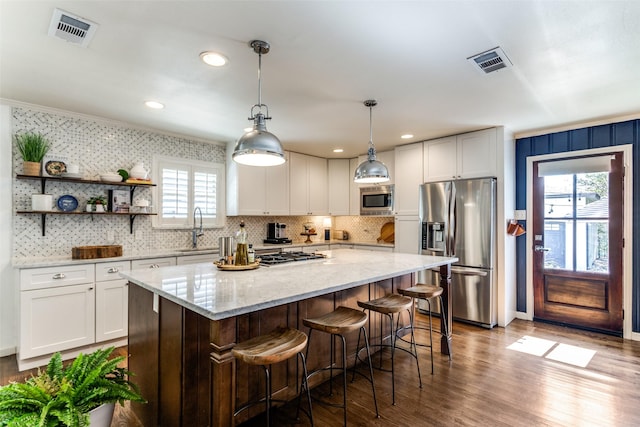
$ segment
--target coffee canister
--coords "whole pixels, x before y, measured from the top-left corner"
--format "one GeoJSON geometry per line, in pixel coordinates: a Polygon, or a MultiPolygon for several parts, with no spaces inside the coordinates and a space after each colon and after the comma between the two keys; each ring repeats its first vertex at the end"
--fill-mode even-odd
{"type": "Polygon", "coordinates": [[[32,210],[37,211],[48,211],[52,210],[53,204],[53,200],[52,195],[46,194],[32,194],[32,210]]]}

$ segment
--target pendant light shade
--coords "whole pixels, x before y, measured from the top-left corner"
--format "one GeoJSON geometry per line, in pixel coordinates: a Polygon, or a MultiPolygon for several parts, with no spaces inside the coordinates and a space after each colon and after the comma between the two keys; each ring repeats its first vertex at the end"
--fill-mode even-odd
{"type": "Polygon", "coordinates": [[[252,107],[250,120],[254,121],[253,129],[241,136],[236,143],[232,157],[235,162],[242,164],[254,166],[273,166],[281,164],[285,162],[285,157],[283,148],[278,138],[266,130],[266,120],[270,119],[267,105],[261,103],[261,55],[269,52],[270,46],[266,41],[254,40],[249,44],[259,56],[258,79],[258,103],[252,107]],[[266,111],[266,115],[262,112],[263,106],[266,111]],[[257,109],[257,113],[253,112],[257,109]]]}
{"type": "Polygon", "coordinates": [[[372,108],[377,105],[377,101],[373,100],[365,100],[364,105],[370,109],[370,135],[368,151],[368,159],[366,160],[357,167],[354,176],[354,182],[359,183],[380,183],[390,181],[389,173],[387,167],[381,162],[376,159],[376,152],[372,138],[372,108]]]}

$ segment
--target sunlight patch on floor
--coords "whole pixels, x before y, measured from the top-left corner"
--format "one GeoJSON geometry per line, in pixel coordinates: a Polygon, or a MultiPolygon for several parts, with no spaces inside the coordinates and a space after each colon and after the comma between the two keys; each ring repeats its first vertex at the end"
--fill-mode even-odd
{"type": "Polygon", "coordinates": [[[557,342],[544,339],[537,338],[530,336],[525,335],[514,343],[507,347],[507,349],[514,350],[525,353],[530,354],[537,356],[542,356],[550,350],[552,346],[557,342]]]}
{"type": "Polygon", "coordinates": [[[596,350],[591,350],[576,346],[559,343],[555,341],[548,340],[525,335],[515,342],[506,348],[517,351],[548,359],[583,368],[587,366],[595,354],[596,350]]]}
{"type": "Polygon", "coordinates": [[[590,350],[575,346],[564,344],[558,344],[545,358],[585,368],[594,356],[596,352],[595,350],[590,350]]]}

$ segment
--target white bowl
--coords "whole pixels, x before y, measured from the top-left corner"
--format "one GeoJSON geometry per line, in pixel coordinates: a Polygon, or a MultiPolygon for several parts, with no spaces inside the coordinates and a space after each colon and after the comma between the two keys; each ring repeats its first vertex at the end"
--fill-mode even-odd
{"type": "Polygon", "coordinates": [[[99,178],[103,181],[108,182],[118,182],[122,181],[122,176],[118,175],[120,174],[107,172],[105,173],[101,173],[99,178]]]}

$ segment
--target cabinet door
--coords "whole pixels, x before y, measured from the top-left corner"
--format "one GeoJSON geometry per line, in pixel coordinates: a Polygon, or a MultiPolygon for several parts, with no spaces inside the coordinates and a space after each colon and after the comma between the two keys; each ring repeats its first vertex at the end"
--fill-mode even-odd
{"type": "Polygon", "coordinates": [[[496,176],[496,129],[492,128],[484,130],[465,134],[457,136],[457,148],[458,154],[457,162],[458,178],[474,178],[496,176]]]}
{"type": "Polygon", "coordinates": [[[394,252],[403,253],[419,254],[421,251],[420,246],[420,239],[421,235],[419,218],[415,216],[409,216],[403,217],[397,216],[395,219],[395,227],[394,229],[395,233],[394,252]]]}
{"type": "Polygon", "coordinates": [[[294,153],[290,153],[290,163],[289,167],[290,185],[290,215],[324,215],[328,214],[327,170],[327,161],[326,159],[294,153]]]}
{"type": "Polygon", "coordinates": [[[157,268],[176,265],[176,257],[164,257],[162,258],[150,258],[146,259],[134,260],[131,263],[131,270],[141,269],[152,268],[157,268]]]}
{"type": "Polygon", "coordinates": [[[449,136],[451,137],[442,138],[430,141],[424,143],[424,182],[432,182],[448,180],[457,178],[457,143],[456,136],[449,136]]]}
{"type": "Polygon", "coordinates": [[[296,153],[290,153],[289,177],[290,175],[290,215],[307,215],[309,211],[308,210],[308,168],[306,158],[307,156],[296,153]]]}
{"type": "Polygon", "coordinates": [[[180,256],[176,258],[176,265],[184,265],[202,263],[211,263],[214,261],[219,259],[219,254],[208,253],[210,254],[204,254],[184,256],[180,256]]]}
{"type": "Polygon", "coordinates": [[[378,160],[384,164],[387,168],[389,173],[390,179],[388,182],[383,183],[383,185],[390,185],[395,184],[395,150],[389,150],[391,151],[377,152],[376,156],[378,160]]]}
{"type": "Polygon", "coordinates": [[[95,281],[94,264],[80,264],[74,265],[24,269],[20,270],[20,291],[49,288],[87,283],[92,283],[95,281]]]}
{"type": "Polygon", "coordinates": [[[20,292],[20,338],[19,359],[26,359],[95,343],[95,293],[93,284],[81,284],[20,292]]]}
{"type": "Polygon", "coordinates": [[[256,167],[239,164],[236,166],[237,180],[236,193],[237,203],[237,210],[236,214],[241,215],[263,215],[265,211],[266,199],[267,196],[265,192],[266,180],[266,168],[262,167],[256,167]]]}
{"type": "Polygon", "coordinates": [[[348,159],[328,159],[328,181],[329,203],[329,215],[349,215],[350,191],[350,172],[348,159]]]}
{"type": "Polygon", "coordinates": [[[349,160],[349,189],[350,193],[349,208],[349,215],[360,215],[360,189],[361,185],[354,182],[354,177],[355,171],[359,164],[358,158],[354,158],[349,160]]]}
{"type": "Polygon", "coordinates": [[[96,263],[95,268],[95,281],[97,282],[102,281],[117,280],[121,279],[119,273],[122,272],[131,270],[131,264],[128,260],[126,261],[112,261],[101,263],[103,262],[96,263]]]}
{"type": "Polygon", "coordinates": [[[312,156],[308,156],[308,190],[309,194],[308,198],[309,202],[309,208],[308,210],[310,215],[327,215],[329,211],[328,208],[328,184],[327,159],[312,156]]]}
{"type": "Polygon", "coordinates": [[[419,187],[423,182],[423,143],[417,143],[398,147],[395,150],[395,171],[403,171],[397,175],[395,180],[394,201],[394,212],[398,215],[418,215],[419,203],[419,187]]]}
{"type": "Polygon", "coordinates": [[[100,342],[122,337],[127,336],[128,332],[128,287],[126,279],[96,282],[95,342],[100,342]]]}
{"type": "Polygon", "coordinates": [[[284,164],[276,166],[260,168],[265,170],[264,191],[266,197],[263,215],[289,215],[290,211],[289,206],[289,153],[285,151],[285,159],[287,160],[284,164]]]}

